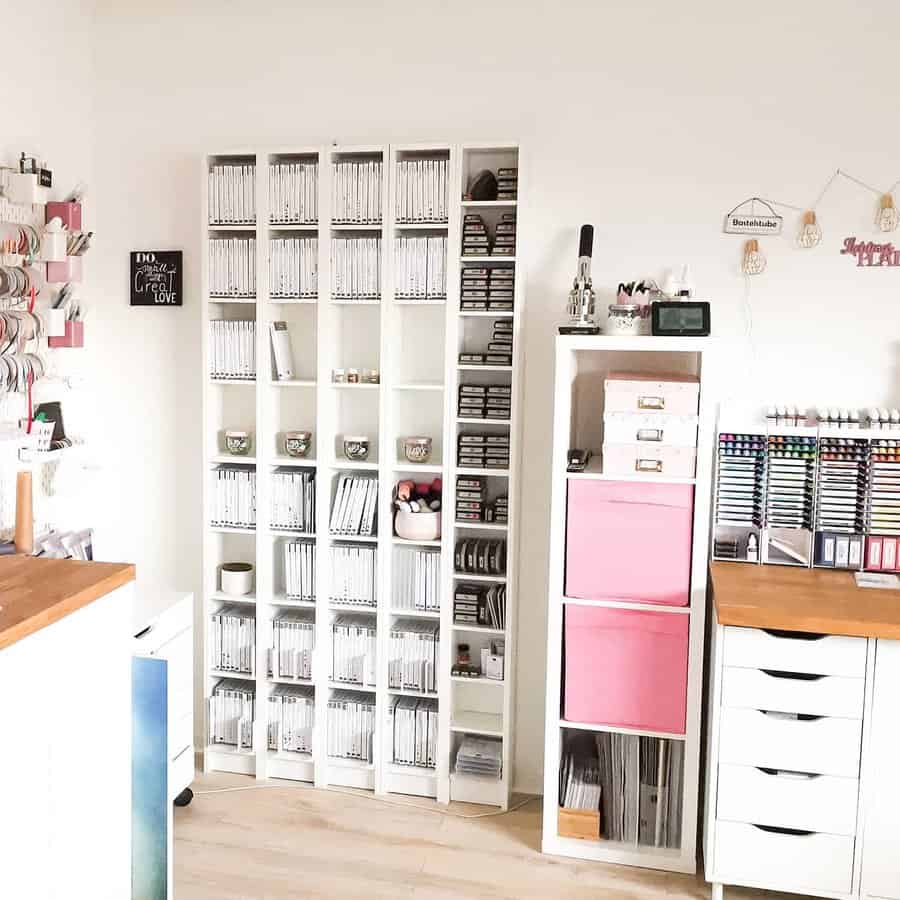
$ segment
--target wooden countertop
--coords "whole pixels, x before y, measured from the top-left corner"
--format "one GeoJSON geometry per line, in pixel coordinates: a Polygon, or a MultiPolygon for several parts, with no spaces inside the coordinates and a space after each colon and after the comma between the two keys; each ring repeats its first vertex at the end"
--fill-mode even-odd
{"type": "Polygon", "coordinates": [[[850,636],[900,639],[900,590],[857,587],[852,572],[770,565],[713,562],[710,567],[717,618],[720,624],[850,636]]]}
{"type": "Polygon", "coordinates": [[[89,604],[135,578],[135,567],[131,564],[88,562],[72,560],[44,559],[26,556],[0,557],[0,650],[40,630],[89,604]]]}

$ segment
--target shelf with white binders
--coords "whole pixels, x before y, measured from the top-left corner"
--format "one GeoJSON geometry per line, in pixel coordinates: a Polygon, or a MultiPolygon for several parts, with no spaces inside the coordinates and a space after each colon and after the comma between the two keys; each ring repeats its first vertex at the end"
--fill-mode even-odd
{"type": "MultiPolygon", "coordinates": [[[[511,785],[516,529],[519,439],[517,338],[522,284],[514,261],[490,259],[460,264],[465,189],[481,168],[518,168],[517,147],[419,144],[285,148],[212,154],[205,161],[203,361],[204,395],[204,684],[209,716],[219,731],[203,734],[205,767],[211,769],[423,796],[507,805],[511,785]],[[394,520],[394,489],[403,481],[441,496],[440,531],[398,534],[394,520]],[[483,518],[457,520],[454,479],[469,472],[458,454],[461,433],[481,434],[485,444],[465,457],[483,474],[483,518]],[[246,640],[252,618],[252,670],[224,668],[209,656],[223,611],[241,611],[236,640],[246,640]],[[456,574],[454,544],[466,536],[504,542],[503,572],[456,574]],[[503,388],[493,420],[459,415],[459,384],[503,388]],[[490,310],[462,309],[460,287],[469,265],[502,272],[480,276],[493,296],[490,310]],[[224,594],[219,572],[225,562],[250,562],[255,578],[250,594],[224,594]],[[480,665],[483,649],[493,658],[494,678],[452,679],[461,641],[480,665]],[[463,584],[486,599],[472,621],[454,616],[454,593],[463,584]],[[243,504],[250,484],[254,518],[233,516],[230,493],[221,512],[216,479],[220,476],[243,504]],[[253,444],[244,458],[228,454],[225,431],[250,431],[253,444]],[[431,438],[427,458],[411,462],[406,438],[431,438]],[[492,352],[495,359],[470,365],[459,354],[492,352]],[[274,350],[273,331],[289,339],[288,357],[274,350]],[[479,742],[488,740],[486,770],[480,771],[479,742]]],[[[512,205],[477,207],[491,236],[510,232],[512,205]]]]}

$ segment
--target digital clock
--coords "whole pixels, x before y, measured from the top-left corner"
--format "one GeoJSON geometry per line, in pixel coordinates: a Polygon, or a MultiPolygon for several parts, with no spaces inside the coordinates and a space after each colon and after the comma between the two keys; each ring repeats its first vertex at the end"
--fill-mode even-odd
{"type": "Polygon", "coordinates": [[[657,301],[652,303],[651,333],[655,336],[708,336],[710,332],[710,302],[704,301],[683,300],[685,301],[657,301]]]}

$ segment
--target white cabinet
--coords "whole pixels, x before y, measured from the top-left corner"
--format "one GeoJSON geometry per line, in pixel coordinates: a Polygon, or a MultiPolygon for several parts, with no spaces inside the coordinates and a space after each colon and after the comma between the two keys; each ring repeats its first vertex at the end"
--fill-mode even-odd
{"type": "Polygon", "coordinates": [[[900,642],[880,639],[876,643],[874,688],[871,715],[871,728],[867,743],[864,772],[867,796],[863,837],[862,878],[862,892],[865,897],[900,898],[900,778],[897,773],[897,760],[900,738],[900,642]]]}

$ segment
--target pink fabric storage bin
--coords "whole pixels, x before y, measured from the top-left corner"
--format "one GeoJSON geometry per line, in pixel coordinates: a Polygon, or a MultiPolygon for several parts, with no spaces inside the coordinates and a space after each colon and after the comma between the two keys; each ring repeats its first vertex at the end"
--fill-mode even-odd
{"type": "Polygon", "coordinates": [[[565,661],[564,718],[569,721],[683,734],[686,726],[686,694],[688,659],[689,616],[682,614],[582,607],[569,604],[565,611],[565,661]]]}
{"type": "Polygon", "coordinates": [[[688,605],[689,600],[693,497],[693,485],[585,480],[569,481],[565,591],[568,597],[586,599],[610,599],[680,606],[688,605]]]}

